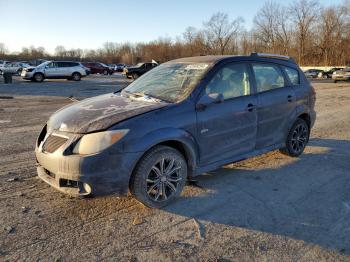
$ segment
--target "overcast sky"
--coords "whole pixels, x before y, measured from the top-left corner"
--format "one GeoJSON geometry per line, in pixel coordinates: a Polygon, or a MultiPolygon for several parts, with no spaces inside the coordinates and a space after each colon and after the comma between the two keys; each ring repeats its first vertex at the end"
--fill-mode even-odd
{"type": "MultiPolygon", "coordinates": [[[[181,36],[187,26],[201,27],[203,22],[209,19],[213,13],[220,11],[228,14],[231,19],[240,16],[244,18],[247,30],[251,27],[254,16],[258,10],[264,4],[264,0],[251,0],[247,1],[227,0],[134,0],[126,1],[104,0],[0,0],[0,42],[4,43],[10,51],[20,51],[23,46],[43,46],[48,52],[53,52],[57,45],[63,45],[67,48],[99,48],[105,41],[118,42],[144,42],[156,39],[161,36],[168,37],[181,36]]],[[[320,4],[327,5],[341,3],[341,0],[321,0],[320,4]]],[[[293,0],[285,0],[284,4],[293,0]]]]}

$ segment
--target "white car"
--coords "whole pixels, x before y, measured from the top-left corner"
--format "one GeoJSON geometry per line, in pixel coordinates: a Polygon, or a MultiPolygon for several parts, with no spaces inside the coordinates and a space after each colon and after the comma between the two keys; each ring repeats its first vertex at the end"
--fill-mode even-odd
{"type": "Polygon", "coordinates": [[[0,66],[0,71],[5,72],[3,73],[8,73],[20,75],[23,69],[31,66],[27,63],[21,62],[6,62],[1,68],[0,66]]]}
{"type": "Polygon", "coordinates": [[[3,72],[3,68],[4,69],[6,65],[10,63],[9,61],[0,60],[0,73],[3,72]]]}
{"type": "Polygon", "coordinates": [[[86,77],[89,73],[89,69],[83,66],[80,62],[68,61],[47,61],[35,67],[30,67],[23,69],[21,75],[24,79],[28,80],[32,80],[37,82],[41,82],[45,79],[65,79],[77,81],[80,81],[82,77],[86,77]]]}

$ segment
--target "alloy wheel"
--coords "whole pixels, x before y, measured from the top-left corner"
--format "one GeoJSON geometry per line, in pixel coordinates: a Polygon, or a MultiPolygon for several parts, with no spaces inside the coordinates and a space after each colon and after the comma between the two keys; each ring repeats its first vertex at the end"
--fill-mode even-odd
{"type": "Polygon", "coordinates": [[[179,172],[181,168],[180,164],[172,158],[163,158],[153,166],[147,177],[146,183],[147,185],[147,193],[150,198],[154,201],[158,202],[165,201],[177,193],[182,178],[179,172]]]}
{"type": "Polygon", "coordinates": [[[298,124],[294,129],[292,134],[291,141],[291,145],[292,149],[296,154],[300,152],[305,148],[308,138],[308,131],[306,126],[302,124],[298,124]]]}

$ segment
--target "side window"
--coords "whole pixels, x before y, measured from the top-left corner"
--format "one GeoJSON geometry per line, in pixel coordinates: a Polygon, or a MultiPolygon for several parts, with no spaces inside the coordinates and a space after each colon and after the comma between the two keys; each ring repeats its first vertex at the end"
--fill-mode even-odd
{"type": "Polygon", "coordinates": [[[57,67],[57,63],[56,62],[52,62],[48,64],[47,67],[50,68],[56,68],[57,67]]]}
{"type": "Polygon", "coordinates": [[[208,85],[206,89],[206,94],[217,93],[222,94],[225,100],[228,99],[241,96],[250,95],[250,89],[248,68],[247,64],[241,63],[234,64],[230,64],[225,66],[218,71],[211,80],[208,85]]]}
{"type": "Polygon", "coordinates": [[[253,69],[255,76],[257,86],[257,90],[258,92],[262,92],[274,89],[280,88],[285,86],[285,81],[282,73],[278,66],[270,64],[253,64],[253,69]]]}
{"type": "Polygon", "coordinates": [[[66,67],[66,63],[64,62],[57,62],[57,67],[62,68],[62,67],[66,67]]]}
{"type": "Polygon", "coordinates": [[[292,68],[288,67],[283,67],[284,70],[288,76],[289,79],[292,85],[298,85],[300,84],[299,73],[298,71],[292,68]]]}

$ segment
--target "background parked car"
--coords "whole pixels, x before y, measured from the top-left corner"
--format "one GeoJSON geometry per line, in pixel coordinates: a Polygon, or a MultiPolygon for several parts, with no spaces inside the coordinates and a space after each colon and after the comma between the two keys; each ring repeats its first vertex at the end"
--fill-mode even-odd
{"type": "Polygon", "coordinates": [[[124,73],[128,79],[129,78],[136,79],[140,76],[149,71],[158,65],[157,63],[151,62],[147,62],[145,63],[140,63],[133,67],[124,68],[124,73]]]}
{"type": "Polygon", "coordinates": [[[126,68],[126,65],[124,64],[117,64],[115,70],[118,72],[123,72],[124,68],[126,68]]]}
{"type": "Polygon", "coordinates": [[[113,74],[113,69],[112,69],[108,66],[102,63],[98,62],[86,62],[81,64],[83,64],[83,65],[91,70],[91,74],[97,74],[97,73],[106,75],[111,74],[109,75],[113,74]]]}
{"type": "Polygon", "coordinates": [[[338,81],[350,81],[350,68],[346,68],[339,70],[335,71],[332,75],[332,78],[335,83],[338,81]]]}
{"type": "Polygon", "coordinates": [[[61,79],[61,78],[69,80],[80,81],[82,77],[85,77],[88,73],[89,69],[83,66],[80,62],[66,61],[48,61],[43,63],[36,67],[32,67],[24,68],[21,75],[24,79],[36,81],[37,82],[41,82],[45,79],[61,79]]]}
{"type": "Polygon", "coordinates": [[[332,78],[333,73],[336,71],[343,69],[344,68],[331,68],[331,69],[327,71],[323,71],[318,74],[318,77],[321,78],[332,78]]]}
{"type": "Polygon", "coordinates": [[[323,70],[315,69],[309,69],[305,71],[304,72],[305,76],[308,78],[317,78],[320,72],[321,73],[323,72],[323,70]]]}
{"type": "Polygon", "coordinates": [[[20,75],[23,69],[31,66],[27,63],[21,62],[9,62],[4,65],[4,66],[0,68],[0,71],[7,73],[15,74],[20,75]]]}
{"type": "Polygon", "coordinates": [[[7,64],[11,63],[9,61],[1,60],[0,61],[0,71],[4,71],[2,70],[7,64]]]}

